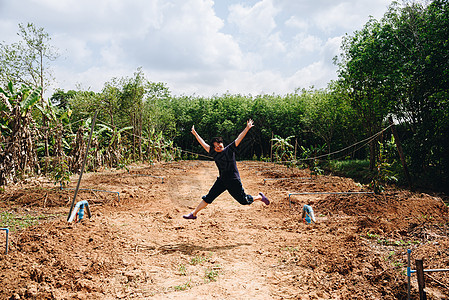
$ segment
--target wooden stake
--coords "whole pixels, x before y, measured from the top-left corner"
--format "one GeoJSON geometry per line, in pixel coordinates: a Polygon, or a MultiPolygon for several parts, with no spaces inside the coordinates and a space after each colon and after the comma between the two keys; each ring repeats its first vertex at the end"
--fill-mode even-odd
{"type": "Polygon", "coordinates": [[[416,272],[418,281],[419,291],[420,300],[427,300],[426,294],[425,291],[424,269],[423,266],[423,260],[415,260],[416,268],[416,272]]]}

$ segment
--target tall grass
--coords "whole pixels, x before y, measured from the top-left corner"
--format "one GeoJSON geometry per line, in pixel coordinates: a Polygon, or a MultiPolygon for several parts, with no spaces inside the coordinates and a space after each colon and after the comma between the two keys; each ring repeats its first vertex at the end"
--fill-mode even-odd
{"type": "Polygon", "coordinates": [[[351,178],[357,181],[365,184],[370,182],[375,174],[369,170],[369,160],[346,160],[342,161],[338,160],[330,160],[324,167],[326,170],[331,172],[336,175],[351,178]]]}

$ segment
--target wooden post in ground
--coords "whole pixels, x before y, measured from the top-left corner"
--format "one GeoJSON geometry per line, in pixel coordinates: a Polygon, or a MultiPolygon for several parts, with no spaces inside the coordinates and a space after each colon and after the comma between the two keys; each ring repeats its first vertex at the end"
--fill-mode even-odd
{"type": "Polygon", "coordinates": [[[425,289],[424,271],[423,264],[423,260],[415,260],[416,268],[417,280],[418,278],[419,294],[420,300],[427,300],[425,289]]]}
{"type": "Polygon", "coordinates": [[[389,117],[389,122],[391,126],[392,132],[395,139],[395,143],[401,160],[406,178],[407,181],[409,186],[409,189],[412,189],[412,182],[410,177],[405,159],[403,152],[401,143],[396,131],[392,118],[393,117],[389,117]]]}

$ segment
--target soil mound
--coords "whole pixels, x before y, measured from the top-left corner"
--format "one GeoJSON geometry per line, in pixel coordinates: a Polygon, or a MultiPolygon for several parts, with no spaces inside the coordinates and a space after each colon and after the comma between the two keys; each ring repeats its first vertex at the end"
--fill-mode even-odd
{"type": "MultiPolygon", "coordinates": [[[[10,227],[9,254],[3,252],[4,232],[0,230],[0,299],[265,299],[405,299],[407,295],[407,249],[412,249],[412,270],[416,259],[424,259],[424,268],[447,268],[449,262],[448,209],[440,197],[390,188],[381,195],[372,194],[366,187],[350,179],[333,176],[310,176],[310,172],[267,163],[247,161],[238,163],[245,192],[255,195],[262,190],[272,202],[268,207],[259,202],[243,207],[225,193],[199,214],[197,220],[184,220],[181,216],[192,210],[206,193],[218,175],[214,163],[206,161],[183,161],[134,166],[128,170],[108,170],[84,175],[77,201],[88,200],[92,218],[85,217],[81,223],[66,222],[77,177],[73,177],[71,186],[62,189],[43,179],[36,179],[6,188],[0,195],[0,227],[10,227]],[[317,220],[317,224],[305,224],[301,218],[302,205],[312,204],[317,220]]],[[[446,299],[449,295],[449,273],[440,272],[426,275],[428,299],[446,299]]],[[[412,277],[412,298],[417,296],[417,282],[412,277]]]]}

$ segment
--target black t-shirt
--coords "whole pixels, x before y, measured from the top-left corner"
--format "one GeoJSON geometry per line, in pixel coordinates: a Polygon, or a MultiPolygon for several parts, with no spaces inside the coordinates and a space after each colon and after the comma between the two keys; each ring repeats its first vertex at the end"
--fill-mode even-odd
{"type": "Polygon", "coordinates": [[[224,148],[223,152],[216,152],[213,146],[214,145],[210,146],[210,150],[209,153],[213,158],[219,170],[220,178],[225,179],[240,179],[239,173],[237,168],[235,155],[237,148],[234,141],[230,144],[224,148]]]}

